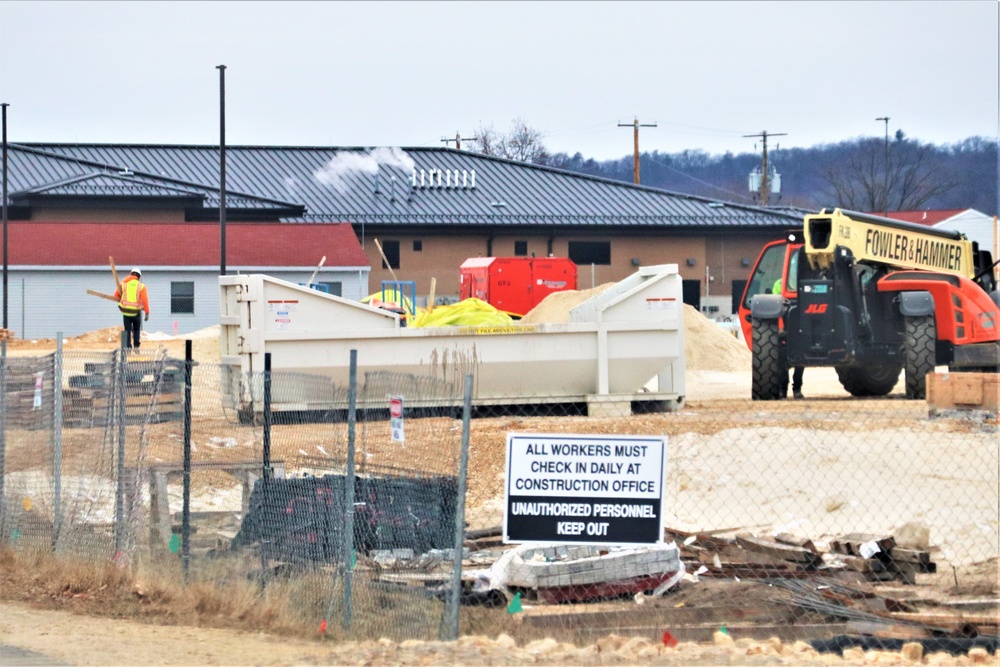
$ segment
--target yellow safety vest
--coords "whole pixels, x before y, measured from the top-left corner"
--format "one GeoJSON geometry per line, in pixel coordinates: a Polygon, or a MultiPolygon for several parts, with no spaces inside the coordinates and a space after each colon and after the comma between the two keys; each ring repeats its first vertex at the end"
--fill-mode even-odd
{"type": "Polygon", "coordinates": [[[140,313],[142,309],[139,294],[143,284],[138,280],[125,281],[121,284],[120,293],[119,310],[126,315],[136,315],[140,313]]]}

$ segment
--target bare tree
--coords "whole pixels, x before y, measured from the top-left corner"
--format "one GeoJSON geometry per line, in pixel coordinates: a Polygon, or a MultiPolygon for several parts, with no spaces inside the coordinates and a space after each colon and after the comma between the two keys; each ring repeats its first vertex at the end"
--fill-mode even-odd
{"type": "Polygon", "coordinates": [[[478,153],[529,163],[545,164],[549,155],[542,142],[543,136],[540,131],[531,127],[521,118],[517,118],[512,122],[509,130],[505,133],[498,132],[492,125],[481,125],[476,131],[476,137],[475,141],[479,147],[478,153]]]}
{"type": "Polygon", "coordinates": [[[890,145],[878,139],[865,139],[858,142],[844,160],[839,161],[826,169],[824,175],[837,206],[854,210],[884,212],[895,210],[917,210],[931,199],[954,188],[956,183],[947,181],[936,164],[929,146],[905,138],[901,131],[897,131],[895,139],[890,145]]]}

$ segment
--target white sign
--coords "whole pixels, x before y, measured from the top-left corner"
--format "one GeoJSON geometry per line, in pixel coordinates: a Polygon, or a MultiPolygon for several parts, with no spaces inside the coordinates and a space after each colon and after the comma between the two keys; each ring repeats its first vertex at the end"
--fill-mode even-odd
{"type": "Polygon", "coordinates": [[[403,396],[390,396],[390,423],[391,437],[392,441],[401,443],[405,442],[403,411],[403,396]]]}
{"type": "Polygon", "coordinates": [[[546,434],[507,434],[507,477],[504,525],[505,542],[565,542],[603,544],[641,544],[662,543],[662,496],[666,459],[666,436],[614,436],[546,434]]]}
{"type": "Polygon", "coordinates": [[[270,300],[268,303],[268,308],[272,315],[275,328],[281,330],[286,329],[291,325],[293,313],[297,310],[298,304],[298,300],[270,300]]]}
{"type": "Polygon", "coordinates": [[[42,403],[43,375],[44,373],[38,372],[35,379],[35,388],[33,398],[33,410],[41,409],[42,403]]]}

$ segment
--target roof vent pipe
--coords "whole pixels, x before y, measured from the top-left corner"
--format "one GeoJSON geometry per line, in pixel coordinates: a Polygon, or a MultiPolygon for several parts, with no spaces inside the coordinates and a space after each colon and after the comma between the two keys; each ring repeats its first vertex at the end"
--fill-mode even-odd
{"type": "Polygon", "coordinates": [[[420,186],[421,188],[425,187],[425,170],[422,168],[420,171],[420,186]]]}
{"type": "Polygon", "coordinates": [[[442,185],[442,171],[441,169],[437,169],[437,187],[441,187],[442,185]]]}
{"type": "MultiPolygon", "coordinates": [[[[446,187],[449,188],[451,187],[451,170],[447,168],[446,173],[446,187]]],[[[456,177],[456,186],[457,184],[457,175],[456,177]]]]}
{"type": "Polygon", "coordinates": [[[410,180],[409,178],[410,183],[409,184],[411,189],[416,186],[416,170],[415,168],[411,171],[410,180]]]}
{"type": "Polygon", "coordinates": [[[463,189],[468,187],[468,171],[463,169],[463,173],[462,171],[463,177],[462,185],[463,189]]]}
{"type": "Polygon", "coordinates": [[[473,190],[475,187],[475,171],[474,169],[471,171],[470,186],[473,190]]]}
{"type": "Polygon", "coordinates": [[[396,178],[394,175],[390,177],[391,189],[390,198],[390,202],[395,202],[395,192],[396,178]]]}
{"type": "Polygon", "coordinates": [[[374,176],[374,194],[380,194],[380,171],[377,171],[374,176]]]}

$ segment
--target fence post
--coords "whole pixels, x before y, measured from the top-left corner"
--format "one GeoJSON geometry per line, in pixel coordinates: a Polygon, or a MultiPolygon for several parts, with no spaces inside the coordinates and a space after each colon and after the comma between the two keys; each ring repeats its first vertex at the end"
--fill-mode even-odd
{"type": "Polygon", "coordinates": [[[182,521],[182,563],[184,579],[188,581],[190,558],[190,501],[191,479],[191,429],[192,407],[192,367],[193,363],[192,346],[192,340],[186,339],[185,344],[183,437],[183,498],[182,521]]]}
{"type": "Polygon", "coordinates": [[[355,454],[357,382],[357,350],[353,348],[350,352],[349,386],[348,401],[347,466],[345,481],[345,515],[343,545],[344,565],[344,611],[343,626],[346,631],[350,629],[352,618],[352,586],[354,542],[354,512],[355,454]]]}
{"type": "Polygon", "coordinates": [[[270,480],[272,476],[271,445],[271,429],[272,423],[271,404],[272,392],[271,353],[267,352],[264,356],[263,397],[263,443],[262,476],[263,480],[270,480]]]}
{"type": "Polygon", "coordinates": [[[124,344],[127,334],[123,331],[122,338],[123,346],[118,350],[117,377],[114,386],[116,394],[116,406],[115,417],[118,427],[115,516],[114,539],[115,556],[122,552],[124,541],[124,488],[125,484],[124,473],[126,412],[125,396],[126,348],[124,344]]]}
{"type": "Polygon", "coordinates": [[[3,339],[0,343],[0,546],[7,542],[6,517],[6,508],[4,490],[5,468],[6,432],[6,387],[7,365],[7,341],[3,339]]]}
{"type": "Polygon", "coordinates": [[[61,506],[61,481],[63,406],[62,397],[63,341],[63,332],[56,332],[57,342],[54,361],[53,378],[54,411],[53,416],[53,442],[54,448],[53,463],[54,495],[52,548],[56,550],[61,530],[62,519],[61,506]]]}
{"type": "Polygon", "coordinates": [[[453,567],[447,611],[447,635],[442,639],[456,641],[459,633],[459,605],[461,593],[463,550],[465,527],[465,499],[467,487],[467,473],[470,437],[471,403],[473,380],[473,375],[468,373],[465,377],[463,397],[462,435],[457,487],[456,507],[454,529],[454,544],[453,567]]]}

